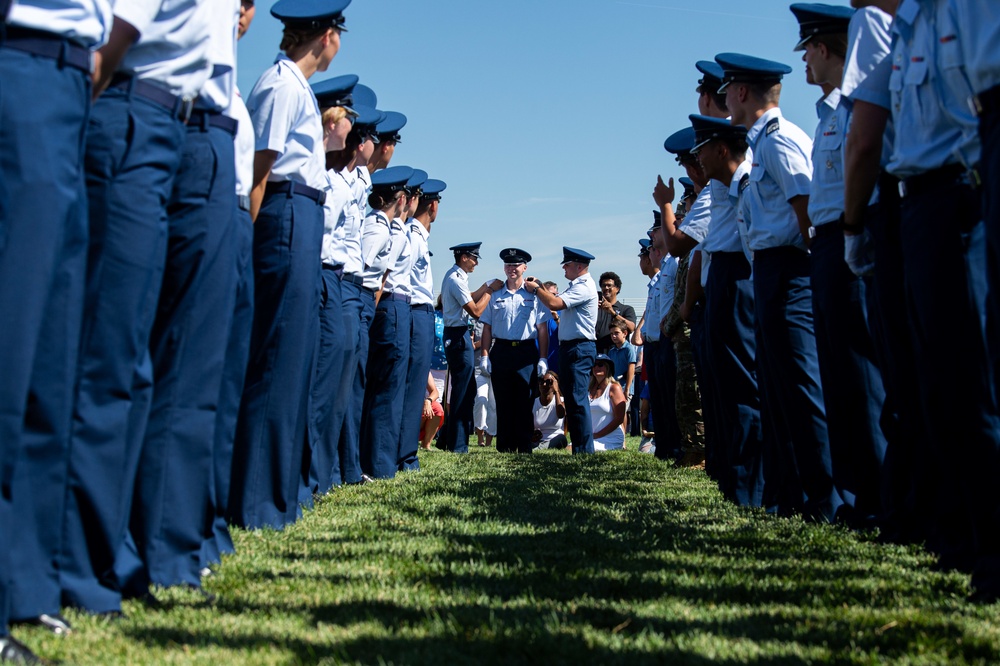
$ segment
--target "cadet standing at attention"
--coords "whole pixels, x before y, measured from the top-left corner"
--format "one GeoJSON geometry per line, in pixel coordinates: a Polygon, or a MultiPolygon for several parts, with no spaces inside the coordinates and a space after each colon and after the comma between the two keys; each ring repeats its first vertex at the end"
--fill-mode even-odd
{"type": "Polygon", "coordinates": [[[764,414],[766,427],[773,427],[781,450],[764,453],[780,466],[778,504],[782,512],[802,510],[807,516],[833,522],[842,501],[833,483],[829,443],[813,326],[807,238],[812,142],[804,132],[782,117],[779,105],[782,77],[792,71],[787,65],[744,55],[728,53],[715,57],[724,70],[727,105],[732,114],[731,123],[746,126],[754,157],[745,187],[741,184],[740,205],[744,212],[749,249],[753,254],[753,273],[758,331],[758,364],[762,371],[769,414],[764,414]]]}
{"type": "Polygon", "coordinates": [[[0,177],[0,237],[0,401],[0,653],[6,661],[36,663],[30,650],[7,633],[11,610],[16,619],[34,621],[57,633],[70,629],[61,616],[58,571],[54,564],[62,542],[62,524],[82,296],[86,276],[87,224],[83,169],[83,143],[91,98],[91,50],[106,42],[112,23],[111,5],[105,0],[0,0],[0,177]]]}
{"type": "Polygon", "coordinates": [[[515,248],[505,248],[500,253],[507,279],[494,293],[491,302],[479,319],[483,324],[480,365],[481,371],[492,379],[496,402],[497,426],[497,450],[501,452],[532,453],[534,427],[532,408],[537,381],[547,370],[548,336],[547,320],[550,314],[540,301],[525,288],[524,275],[532,256],[525,251],[515,248]]]}
{"type": "Polygon", "coordinates": [[[557,295],[550,294],[536,278],[526,282],[527,289],[538,297],[549,310],[564,311],[560,323],[560,347],[559,364],[566,405],[566,418],[574,454],[594,454],[592,425],[589,412],[589,382],[596,355],[597,286],[589,273],[589,263],[596,258],[585,251],[563,246],[563,265],[565,278],[571,281],[568,288],[557,295]]]}
{"type": "Polygon", "coordinates": [[[474,242],[457,245],[449,248],[454,254],[455,264],[444,276],[441,291],[444,322],[444,343],[451,383],[451,395],[449,408],[439,446],[449,452],[468,453],[468,441],[476,392],[474,373],[474,351],[468,323],[468,315],[479,318],[487,306],[493,292],[493,285],[499,280],[490,280],[470,294],[467,277],[479,263],[481,242],[474,242]]]}
{"type": "Polygon", "coordinates": [[[247,101],[255,129],[256,147],[251,209],[254,225],[255,311],[250,355],[234,453],[230,514],[233,523],[246,528],[281,527],[295,521],[300,513],[298,494],[308,417],[308,392],[313,376],[315,346],[319,335],[319,299],[326,174],[320,109],[307,80],[314,74],[326,70],[339,50],[344,10],[351,0],[280,0],[270,12],[284,23],[282,49],[273,66],[260,76],[247,101]]]}

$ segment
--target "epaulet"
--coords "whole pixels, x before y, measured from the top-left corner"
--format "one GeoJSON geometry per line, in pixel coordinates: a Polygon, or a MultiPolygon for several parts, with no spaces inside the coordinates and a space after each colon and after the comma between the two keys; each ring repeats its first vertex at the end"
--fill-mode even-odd
{"type": "Polygon", "coordinates": [[[746,173],[741,177],[738,188],[739,193],[742,194],[745,189],[749,186],[750,180],[750,174],[746,173]]]}
{"type": "Polygon", "coordinates": [[[416,223],[411,223],[410,226],[410,230],[413,231],[418,231],[416,223]]]}
{"type": "Polygon", "coordinates": [[[780,118],[775,117],[766,124],[765,129],[765,135],[768,136],[778,130],[780,125],[780,118]]]}

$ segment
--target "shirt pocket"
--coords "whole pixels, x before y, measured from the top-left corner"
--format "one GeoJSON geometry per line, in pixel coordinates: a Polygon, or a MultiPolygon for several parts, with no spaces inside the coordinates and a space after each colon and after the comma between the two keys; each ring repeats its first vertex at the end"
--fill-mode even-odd
{"type": "Polygon", "coordinates": [[[827,125],[824,132],[820,134],[816,143],[816,159],[814,165],[814,169],[825,169],[835,175],[839,180],[842,169],[842,151],[843,137],[839,127],[827,125]]]}

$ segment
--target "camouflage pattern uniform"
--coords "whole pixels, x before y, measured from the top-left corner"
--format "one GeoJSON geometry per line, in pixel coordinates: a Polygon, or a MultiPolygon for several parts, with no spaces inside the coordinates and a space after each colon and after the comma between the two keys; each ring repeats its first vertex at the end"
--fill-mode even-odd
{"type": "Polygon", "coordinates": [[[685,299],[688,271],[691,254],[679,259],[676,280],[674,301],[662,323],[663,340],[673,340],[677,364],[676,409],[678,422],[681,432],[684,455],[680,464],[692,466],[704,462],[704,425],[702,417],[700,393],[698,387],[691,343],[690,331],[680,315],[680,308],[685,299]]]}

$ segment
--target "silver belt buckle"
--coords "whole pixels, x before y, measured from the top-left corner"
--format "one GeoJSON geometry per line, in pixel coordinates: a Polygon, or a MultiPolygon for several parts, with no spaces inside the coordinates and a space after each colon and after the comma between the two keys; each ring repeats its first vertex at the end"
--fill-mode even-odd
{"type": "Polygon", "coordinates": [[[186,124],[189,120],[194,109],[195,99],[193,98],[182,98],[179,113],[179,119],[186,124]]]}

